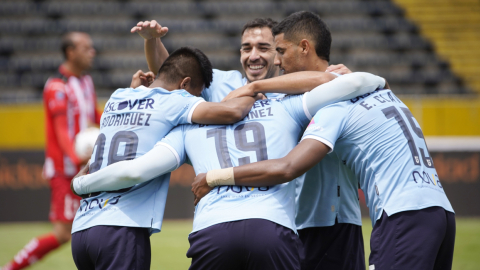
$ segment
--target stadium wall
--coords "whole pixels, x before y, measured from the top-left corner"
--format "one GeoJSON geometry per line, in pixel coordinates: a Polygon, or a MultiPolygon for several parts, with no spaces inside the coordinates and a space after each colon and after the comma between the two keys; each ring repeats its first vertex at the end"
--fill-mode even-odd
{"type": "MultiPolygon", "coordinates": [[[[404,102],[408,105],[423,129],[432,156],[441,182],[457,214],[464,216],[480,216],[480,208],[476,207],[480,204],[480,162],[480,100],[441,98],[417,99],[403,97],[404,102]],[[464,136],[454,138],[444,136],[464,136]]],[[[1,105],[0,110],[0,124],[2,128],[0,135],[0,221],[28,221],[47,220],[49,207],[49,181],[42,179],[41,173],[44,157],[43,147],[44,143],[43,109],[41,104],[1,105]]],[[[193,197],[190,192],[190,184],[194,176],[191,166],[185,165],[172,174],[165,215],[166,219],[193,218],[193,197]]]]}

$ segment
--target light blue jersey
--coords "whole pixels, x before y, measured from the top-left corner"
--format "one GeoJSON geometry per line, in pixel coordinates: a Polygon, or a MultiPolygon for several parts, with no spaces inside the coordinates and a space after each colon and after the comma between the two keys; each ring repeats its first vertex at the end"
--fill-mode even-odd
{"type": "MultiPolygon", "coordinates": [[[[90,172],[94,172],[119,161],[133,159],[141,156],[153,148],[155,144],[177,125],[191,123],[191,118],[195,107],[204,100],[198,97],[194,97],[184,90],[167,91],[161,88],[152,89],[141,86],[135,89],[129,88],[116,90],[106,104],[100,123],[100,134],[95,145],[90,164],[90,172]]],[[[97,196],[82,200],[73,223],[72,233],[99,225],[138,227],[150,228],[151,233],[160,232],[169,183],[170,174],[165,174],[150,181],[119,192],[104,192],[97,196]]]]}
{"type": "Polygon", "coordinates": [[[446,196],[427,148],[421,128],[405,104],[398,99],[390,90],[381,90],[347,101],[339,102],[325,107],[317,112],[307,129],[302,139],[313,139],[321,141],[335,151],[338,156],[355,174],[365,195],[373,226],[381,216],[384,210],[389,216],[402,211],[417,210],[435,206],[443,207],[447,211],[454,212],[446,196]]]}
{"type": "MultiPolygon", "coordinates": [[[[213,102],[219,102],[223,100],[230,92],[247,84],[247,80],[239,71],[233,70],[229,71],[225,71],[214,69],[213,72],[213,80],[209,88],[207,88],[202,92],[202,96],[206,101],[213,102]]],[[[282,98],[286,94],[278,93],[268,93],[265,95],[269,98],[282,98]]]]}
{"type": "MultiPolygon", "coordinates": [[[[297,96],[288,96],[283,99],[260,100],[255,103],[247,117],[243,120],[235,124],[226,126],[214,125],[183,125],[176,128],[165,138],[159,143],[169,146],[178,156],[178,160],[180,164],[184,162],[187,155],[191,161],[196,174],[205,173],[211,170],[231,167],[269,159],[274,159],[283,157],[296,146],[301,132],[309,121],[305,113],[302,100],[303,95],[297,96]]],[[[255,218],[266,219],[291,229],[295,231],[295,180],[284,184],[257,188],[241,186],[222,186],[216,187],[200,201],[196,208],[193,227],[194,232],[219,223],[255,218]]]]}
{"type": "Polygon", "coordinates": [[[320,162],[307,172],[304,176],[297,179],[296,200],[296,220],[297,230],[313,227],[333,226],[336,218],[339,223],[347,223],[361,226],[361,214],[358,196],[358,182],[353,172],[342,162],[334,151],[332,154],[328,155],[320,162]]]}

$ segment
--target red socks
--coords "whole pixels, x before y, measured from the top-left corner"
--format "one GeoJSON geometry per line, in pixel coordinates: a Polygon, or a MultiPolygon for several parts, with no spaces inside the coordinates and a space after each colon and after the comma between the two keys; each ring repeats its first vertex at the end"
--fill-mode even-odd
{"type": "Polygon", "coordinates": [[[2,270],[15,270],[22,269],[32,264],[41,259],[44,255],[60,246],[60,244],[52,233],[50,233],[33,239],[18,253],[10,263],[5,266],[2,270]]]}

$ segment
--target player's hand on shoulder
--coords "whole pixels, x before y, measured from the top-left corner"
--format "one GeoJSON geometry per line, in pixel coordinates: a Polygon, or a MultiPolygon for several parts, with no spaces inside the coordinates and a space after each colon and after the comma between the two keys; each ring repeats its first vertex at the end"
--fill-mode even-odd
{"type": "Polygon", "coordinates": [[[154,73],[150,71],[145,73],[141,70],[138,70],[132,77],[132,81],[130,87],[131,88],[136,88],[142,85],[146,87],[147,87],[154,82],[155,77],[154,73]]]}
{"type": "Polygon", "coordinates": [[[200,200],[213,189],[213,188],[208,185],[206,179],[206,173],[199,173],[195,178],[193,184],[192,182],[192,187],[191,191],[193,192],[194,196],[194,205],[197,205],[200,200]]]}
{"type": "Polygon", "coordinates": [[[230,92],[222,101],[223,102],[235,98],[247,96],[255,96],[255,94],[251,86],[251,84],[247,84],[230,92]]]}
{"type": "Polygon", "coordinates": [[[326,72],[330,72],[335,73],[342,75],[348,74],[353,72],[349,69],[343,64],[338,64],[336,65],[331,65],[327,68],[326,72]]]}
{"type": "Polygon", "coordinates": [[[131,29],[131,33],[138,33],[142,38],[147,39],[160,38],[164,36],[168,33],[168,29],[167,27],[163,27],[154,20],[150,20],[152,21],[142,21],[138,22],[136,26],[135,26],[131,29]]]}
{"type": "Polygon", "coordinates": [[[71,181],[71,183],[70,187],[72,191],[75,195],[79,196],[74,189],[74,180],[77,179],[77,178],[85,175],[88,174],[89,170],[89,160],[87,160],[86,165],[82,167],[82,168],[77,174],[71,181]]]}

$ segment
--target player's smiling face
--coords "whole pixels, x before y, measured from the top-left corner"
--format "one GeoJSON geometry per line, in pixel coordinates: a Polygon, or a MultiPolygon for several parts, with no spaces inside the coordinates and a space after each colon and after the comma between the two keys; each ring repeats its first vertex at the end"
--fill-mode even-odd
{"type": "Polygon", "coordinates": [[[250,28],[245,31],[242,37],[242,42],[240,51],[241,53],[241,63],[245,72],[248,81],[251,82],[262,79],[274,77],[277,73],[278,69],[274,63],[276,52],[275,53],[274,41],[271,30],[269,27],[255,28],[250,28]]]}
{"type": "Polygon", "coordinates": [[[275,48],[277,53],[274,64],[279,67],[283,72],[285,74],[291,73],[304,70],[301,59],[302,59],[302,55],[300,55],[300,47],[288,40],[284,40],[284,33],[275,36],[275,48]]]}

